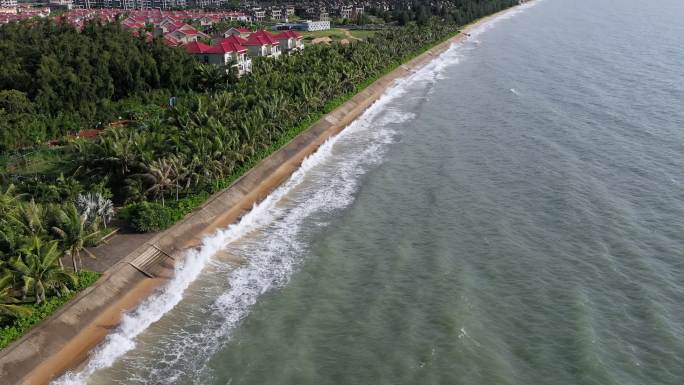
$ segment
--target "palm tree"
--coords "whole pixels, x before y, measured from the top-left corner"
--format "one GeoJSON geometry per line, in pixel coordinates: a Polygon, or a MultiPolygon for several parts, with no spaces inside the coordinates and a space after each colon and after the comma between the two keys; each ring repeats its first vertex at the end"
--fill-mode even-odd
{"type": "Polygon", "coordinates": [[[24,282],[24,295],[28,294],[29,291],[33,292],[35,304],[40,304],[46,300],[46,294],[48,290],[55,290],[58,294],[69,292],[67,285],[69,283],[73,285],[77,284],[77,278],[61,269],[57,263],[61,255],[58,245],[58,241],[54,241],[44,242],[40,237],[34,236],[30,244],[20,250],[21,255],[16,257],[11,263],[12,267],[20,274],[24,282]]]}
{"type": "Polygon", "coordinates": [[[32,311],[28,308],[22,305],[18,305],[19,301],[12,295],[13,284],[13,275],[9,273],[1,277],[0,278],[0,317],[8,317],[15,318],[24,317],[30,315],[32,311]]]}
{"type": "Polygon", "coordinates": [[[16,189],[14,185],[10,184],[3,192],[0,188],[0,218],[5,218],[11,214],[19,204],[19,199],[21,196],[21,194],[15,194],[16,189]]]}
{"type": "Polygon", "coordinates": [[[226,86],[230,76],[228,75],[230,67],[212,65],[208,64],[197,63],[195,70],[195,82],[199,88],[205,91],[216,91],[226,86]]]}
{"type": "Polygon", "coordinates": [[[95,206],[97,216],[103,221],[103,226],[107,229],[107,223],[114,215],[114,207],[112,201],[108,199],[105,199],[101,194],[97,194],[98,198],[96,208],[95,206]]]}
{"type": "MultiPolygon", "coordinates": [[[[121,200],[159,199],[164,206],[165,199],[175,193],[176,197],[187,191],[197,191],[210,186],[219,186],[219,181],[247,162],[260,151],[281,139],[284,133],[301,125],[324,111],[327,103],[355,91],[366,82],[428,45],[454,33],[458,27],[450,21],[423,26],[413,25],[379,31],[365,42],[351,45],[310,46],[302,54],[271,60],[258,58],[254,60],[253,76],[243,77],[236,81],[226,80],[225,68],[198,64],[194,70],[186,71],[193,66],[178,66],[186,69],[163,81],[166,85],[191,83],[204,85],[206,91],[184,93],[175,109],[134,112],[135,123],[108,129],[93,142],[78,141],[71,147],[72,155],[70,163],[79,165],[85,176],[97,177],[110,176],[108,185],[121,200]]],[[[459,16],[458,21],[471,18],[459,16]]]]}
{"type": "Polygon", "coordinates": [[[156,199],[160,199],[163,207],[165,204],[164,197],[166,192],[174,188],[178,185],[178,161],[176,156],[172,155],[163,159],[153,161],[150,165],[146,167],[146,172],[144,173],[133,175],[133,177],[137,177],[141,179],[149,186],[146,191],[146,194],[152,194],[156,199]]]}
{"type": "Polygon", "coordinates": [[[19,204],[16,211],[12,215],[11,220],[27,234],[34,235],[38,235],[43,234],[44,230],[43,224],[45,217],[45,211],[43,206],[38,204],[33,199],[29,202],[19,204]]]}
{"type": "Polygon", "coordinates": [[[107,228],[107,221],[114,215],[113,204],[110,200],[105,198],[99,193],[90,193],[86,194],[79,194],[76,200],[76,206],[80,214],[85,215],[89,223],[93,224],[98,220],[102,221],[104,227],[107,228]]]}
{"type": "Polygon", "coordinates": [[[116,128],[107,131],[107,134],[99,137],[97,142],[93,145],[85,147],[85,154],[81,157],[81,161],[86,168],[93,168],[103,174],[108,174],[120,178],[126,177],[132,168],[139,166],[140,149],[146,147],[149,143],[144,143],[147,136],[132,130],[121,128],[116,128]]]}
{"type": "Polygon", "coordinates": [[[83,251],[93,258],[96,258],[85,247],[91,242],[97,239],[100,233],[94,226],[89,225],[87,219],[87,215],[80,214],[73,204],[69,204],[57,213],[59,225],[52,228],[53,230],[61,240],[62,247],[70,257],[71,255],[74,272],[78,273],[82,264],[80,252],[83,251]]]}

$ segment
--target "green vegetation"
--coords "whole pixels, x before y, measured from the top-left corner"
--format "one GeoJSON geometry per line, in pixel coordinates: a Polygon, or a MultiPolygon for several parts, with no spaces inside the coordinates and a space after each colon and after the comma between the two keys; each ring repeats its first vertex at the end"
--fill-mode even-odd
{"type": "Polygon", "coordinates": [[[369,17],[371,22],[381,19],[389,23],[397,23],[400,27],[414,22],[420,25],[426,25],[430,23],[433,18],[437,18],[446,23],[451,23],[459,25],[465,25],[481,17],[492,14],[504,9],[518,4],[518,1],[504,0],[455,0],[450,2],[432,3],[425,1],[416,0],[399,3],[392,11],[387,11],[371,7],[366,8],[364,18],[369,17]]]}
{"type": "Polygon", "coordinates": [[[156,232],[167,228],[184,217],[198,207],[209,197],[209,193],[205,191],[176,200],[169,202],[165,205],[155,202],[141,202],[132,204],[124,208],[121,213],[121,217],[127,220],[136,231],[143,232],[156,232]]]}
{"type": "Polygon", "coordinates": [[[35,325],[52,314],[64,304],[74,297],[77,293],[93,284],[101,275],[93,272],[80,272],[77,278],[77,284],[71,287],[71,289],[68,293],[58,297],[53,297],[44,302],[39,305],[30,305],[22,307],[25,311],[24,316],[14,323],[0,328],[0,349],[4,348],[12,342],[21,337],[35,325]]]}
{"type": "Polygon", "coordinates": [[[193,67],[191,59],[181,51],[169,48],[158,42],[149,45],[144,39],[133,38],[117,24],[100,25],[90,22],[81,32],[66,23],[55,24],[52,20],[32,19],[18,23],[10,23],[0,28],[0,86],[0,151],[5,152],[43,142],[100,122],[114,120],[126,105],[120,101],[132,95],[158,89],[175,90],[187,88],[190,84],[193,67]]]}
{"type": "Polygon", "coordinates": [[[344,39],[350,42],[356,40],[364,40],[374,35],[378,31],[364,30],[351,30],[339,28],[333,28],[328,30],[307,32],[301,32],[304,37],[305,41],[309,42],[316,38],[329,37],[333,42],[338,42],[344,39]]]}
{"type": "Polygon", "coordinates": [[[48,21],[12,23],[0,27],[0,65],[8,70],[0,74],[0,233],[0,327],[4,327],[0,341],[12,341],[89,282],[82,268],[82,255],[103,237],[115,203],[123,207],[121,214],[137,231],[157,231],[169,227],[203,203],[212,193],[219,191],[331,110],[397,66],[458,32],[458,25],[518,3],[514,0],[461,0],[468,14],[457,24],[454,17],[421,19],[423,13],[410,14],[406,25],[365,34],[363,42],[309,46],[301,54],[282,57],[278,60],[254,58],[252,75],[239,78],[223,67],[195,64],[185,52],[135,38],[116,25],[88,24],[82,32],[48,21]],[[95,139],[70,139],[63,136],[102,120],[104,129],[95,139]],[[166,108],[171,95],[178,97],[176,108],[166,108]],[[42,143],[52,138],[61,138],[53,148],[42,143]]]}
{"type": "Polygon", "coordinates": [[[59,162],[62,158],[62,154],[58,151],[51,149],[45,145],[38,145],[24,152],[19,152],[12,154],[0,155],[0,168],[10,173],[29,177],[30,175],[45,174],[52,174],[59,173],[59,162]]]}
{"type": "MultiPolygon", "coordinates": [[[[363,44],[325,47],[311,46],[301,55],[284,57],[277,61],[255,59],[253,74],[236,81],[221,78],[221,71],[205,74],[213,78],[205,84],[224,84],[222,89],[211,92],[190,92],[180,98],[176,109],[160,111],[159,115],[143,119],[128,127],[109,130],[95,141],[78,143],[74,148],[74,171],[98,180],[107,179],[117,201],[135,203],[152,200],[161,204],[157,211],[167,210],[167,203],[202,192],[213,192],[225,186],[225,181],[250,160],[267,150],[294,127],[300,128],[325,112],[329,102],[353,94],[364,81],[385,73],[388,67],[395,65],[427,46],[457,32],[456,25],[420,27],[413,25],[401,30],[395,29],[381,32],[363,44]]],[[[158,214],[153,223],[165,223],[161,219],[171,216],[158,214]]],[[[148,212],[140,206],[139,213],[148,212]]]]}
{"type": "Polygon", "coordinates": [[[361,40],[365,40],[368,38],[373,36],[377,31],[371,30],[350,30],[351,35],[356,38],[361,40]]]}
{"type": "Polygon", "coordinates": [[[384,24],[385,20],[379,17],[372,15],[368,13],[363,14],[359,15],[350,19],[342,18],[337,18],[333,20],[333,25],[348,25],[352,24],[356,25],[379,24],[384,24]]]}
{"type": "MultiPolygon", "coordinates": [[[[81,270],[81,252],[88,253],[86,247],[94,245],[100,240],[108,219],[113,215],[112,203],[99,193],[77,194],[73,201],[65,200],[60,203],[36,203],[34,199],[26,200],[26,196],[17,192],[12,184],[0,190],[0,347],[8,344],[73,296],[78,291],[92,283],[97,275],[81,270]],[[67,261],[71,262],[71,268],[64,267],[67,261]]],[[[71,183],[70,188],[54,188],[57,198],[66,191],[79,190],[78,185],[71,183]]],[[[63,184],[70,184],[63,179],[63,184]]]]}
{"type": "MultiPolygon", "coordinates": [[[[93,51],[119,53],[125,49],[133,51],[132,58],[138,64],[146,62],[163,69],[137,71],[120,58],[104,69],[100,60],[80,52],[90,50],[69,49],[84,57],[77,62],[95,84],[111,83],[114,73],[122,72],[129,81],[117,81],[113,91],[103,96],[104,103],[119,96],[116,111],[131,122],[110,127],[97,139],[67,141],[54,150],[41,147],[4,156],[5,171],[4,184],[13,183],[26,197],[40,203],[72,202],[80,192],[90,191],[113,197],[115,203],[132,205],[123,212],[138,231],[152,231],[166,228],[199,205],[206,195],[226,186],[246,169],[278,147],[282,138],[293,136],[340,101],[352,95],[370,79],[374,79],[413,55],[455,33],[458,25],[455,21],[466,22],[514,4],[515,0],[462,0],[459,9],[427,11],[423,6],[411,8],[408,26],[378,31],[352,31],[367,41],[346,46],[308,47],[303,54],[276,61],[255,59],[253,75],[239,79],[218,67],[188,64],[189,58],[180,50],[170,50],[156,43],[148,44],[122,31],[118,25],[89,24],[81,34],[66,26],[42,22],[37,24],[17,23],[0,29],[0,36],[8,36],[7,47],[0,45],[0,51],[17,53],[16,47],[40,34],[50,32],[54,45],[69,47],[71,41],[102,48],[93,51]],[[162,107],[173,93],[179,98],[175,110],[162,107]],[[445,19],[434,18],[427,25],[422,18],[432,13],[445,14],[445,19]],[[164,77],[166,82],[152,80],[164,77]],[[168,66],[166,60],[177,61],[168,66]]],[[[36,108],[50,116],[51,108],[41,107],[41,78],[25,85],[13,80],[21,90],[8,89],[8,107],[0,111],[15,113],[36,108]]],[[[97,93],[90,98],[59,98],[64,110],[81,112],[93,110],[96,117],[101,109],[81,106],[98,99],[97,93]]],[[[38,74],[33,66],[22,67],[16,59],[8,59],[15,73],[38,74]]],[[[53,73],[57,87],[56,95],[69,94],[65,86],[73,76],[63,79],[53,73]]],[[[30,138],[41,137],[30,128],[22,130],[0,130],[5,136],[16,135],[17,131],[30,138]]],[[[48,54],[28,56],[34,63],[40,63],[48,56],[55,55],[54,50],[42,47],[48,54]]],[[[346,34],[343,30],[320,31],[309,35],[346,34]]],[[[89,82],[83,81],[75,86],[88,88],[89,82]]]]}

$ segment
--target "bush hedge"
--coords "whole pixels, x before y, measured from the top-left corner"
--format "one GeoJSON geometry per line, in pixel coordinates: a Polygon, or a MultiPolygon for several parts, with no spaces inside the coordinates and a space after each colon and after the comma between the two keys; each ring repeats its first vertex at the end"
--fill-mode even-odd
{"type": "Polygon", "coordinates": [[[136,232],[154,232],[164,230],[183,218],[194,209],[199,206],[209,197],[209,193],[205,192],[201,192],[175,201],[168,201],[165,205],[155,202],[146,202],[136,203],[126,206],[122,211],[120,216],[128,221],[136,232]]]}
{"type": "Polygon", "coordinates": [[[100,273],[83,271],[78,274],[78,283],[72,289],[70,293],[59,297],[53,297],[41,304],[28,306],[32,311],[31,315],[17,320],[11,324],[0,329],[0,349],[5,347],[25,334],[35,325],[52,314],[81,291],[94,283],[100,277],[100,273]]]}

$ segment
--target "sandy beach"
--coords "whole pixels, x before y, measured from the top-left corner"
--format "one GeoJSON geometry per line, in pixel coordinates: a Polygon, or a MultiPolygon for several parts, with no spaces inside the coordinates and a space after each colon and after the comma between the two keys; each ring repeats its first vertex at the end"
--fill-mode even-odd
{"type": "Polygon", "coordinates": [[[172,277],[175,263],[184,257],[185,250],[200,246],[202,238],[239,220],[241,216],[291,176],[305,158],[313,153],[328,139],[337,134],[358,117],[400,79],[414,72],[448,49],[452,45],[467,39],[472,29],[499,15],[500,13],[482,19],[466,27],[456,36],[434,47],[381,78],[332,112],[322,118],[283,147],[264,160],[226,189],[214,195],[202,206],[178,224],[154,237],[107,271],[99,281],[81,293],[59,311],[38,325],[22,338],[0,352],[0,376],[3,384],[24,384],[39,385],[46,384],[67,370],[76,369],[87,360],[89,352],[99,344],[120,321],[123,314],[135,308],[172,277]]]}

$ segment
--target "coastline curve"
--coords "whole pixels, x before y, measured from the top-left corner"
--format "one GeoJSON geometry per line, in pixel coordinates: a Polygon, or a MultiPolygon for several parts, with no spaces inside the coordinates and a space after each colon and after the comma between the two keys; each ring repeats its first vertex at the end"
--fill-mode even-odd
{"type": "MultiPolygon", "coordinates": [[[[234,236],[241,235],[238,222],[254,220],[258,209],[280,185],[289,180],[307,158],[318,151],[320,147],[358,118],[400,80],[409,77],[456,44],[468,38],[470,32],[505,13],[511,13],[512,8],[479,20],[463,29],[459,34],[437,45],[379,79],[332,112],[326,115],[283,147],[265,159],[223,191],[216,194],[186,218],[141,246],[107,271],[97,283],[85,290],[60,310],[0,353],[0,375],[6,383],[27,384],[46,384],[66,371],[82,369],[92,349],[111,336],[110,332],[119,326],[131,310],[140,311],[146,301],[158,307],[155,314],[148,319],[148,325],[156,321],[179,301],[185,288],[201,273],[203,263],[197,259],[210,257],[219,249],[217,233],[235,232],[234,236]],[[157,290],[165,285],[179,285],[175,290],[157,290]],[[194,268],[179,269],[180,265],[194,268]]],[[[127,331],[133,334],[141,332],[147,326],[141,325],[142,329],[127,331]]],[[[115,344],[127,341],[110,341],[115,344]]]]}

